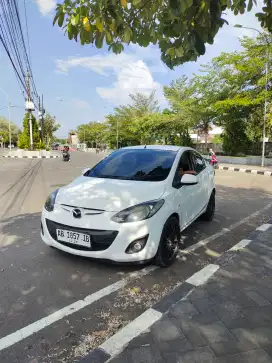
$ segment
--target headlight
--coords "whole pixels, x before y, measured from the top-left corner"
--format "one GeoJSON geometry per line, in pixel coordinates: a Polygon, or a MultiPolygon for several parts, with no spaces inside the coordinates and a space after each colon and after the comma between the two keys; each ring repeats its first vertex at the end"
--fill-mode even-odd
{"type": "Polygon", "coordinates": [[[119,223],[124,223],[135,222],[147,219],[151,217],[162,207],[164,203],[163,199],[159,200],[155,200],[146,202],[126,209],[120,212],[119,212],[111,218],[114,222],[119,223]]]}
{"type": "Polygon", "coordinates": [[[60,189],[58,189],[53,192],[49,196],[46,201],[44,207],[46,210],[50,212],[54,210],[54,207],[57,194],[59,190],[60,189]]]}

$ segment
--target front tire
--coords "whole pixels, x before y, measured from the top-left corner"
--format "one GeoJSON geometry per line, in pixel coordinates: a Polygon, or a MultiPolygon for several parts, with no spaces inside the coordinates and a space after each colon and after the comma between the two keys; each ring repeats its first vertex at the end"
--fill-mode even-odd
{"type": "Polygon", "coordinates": [[[180,228],[178,220],[174,217],[170,217],[166,222],[163,229],[161,236],[159,245],[158,250],[155,257],[155,265],[162,267],[167,267],[171,265],[176,258],[178,251],[179,247],[180,235],[180,228]]]}
{"type": "Polygon", "coordinates": [[[206,210],[202,216],[202,219],[206,221],[211,221],[213,219],[215,212],[215,192],[213,191],[210,197],[206,210]]]}

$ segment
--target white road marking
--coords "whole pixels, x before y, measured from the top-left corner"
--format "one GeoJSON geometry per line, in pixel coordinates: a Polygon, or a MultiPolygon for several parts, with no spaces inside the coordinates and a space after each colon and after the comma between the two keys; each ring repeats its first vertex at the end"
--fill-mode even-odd
{"type": "Polygon", "coordinates": [[[188,254],[198,249],[199,248],[204,246],[231,231],[236,228],[245,223],[251,219],[258,216],[259,215],[264,212],[268,209],[272,207],[272,203],[269,203],[263,208],[242,219],[242,220],[232,224],[226,228],[223,229],[219,232],[213,235],[206,238],[206,239],[202,240],[191,246],[179,252],[180,256],[178,257],[182,257],[184,254],[188,254]]]}
{"type": "Polygon", "coordinates": [[[272,228],[272,224],[264,224],[262,225],[256,229],[256,230],[264,232],[267,231],[271,226],[272,228]]]}
{"type": "Polygon", "coordinates": [[[151,266],[138,271],[128,275],[128,277],[114,283],[94,293],[87,296],[82,300],[77,301],[37,321],[23,328],[0,339],[0,351],[26,338],[52,324],[61,319],[78,311],[108,295],[119,290],[127,285],[130,281],[141,277],[153,271],[158,267],[155,266],[151,266]]]}
{"type": "Polygon", "coordinates": [[[238,243],[228,250],[229,251],[238,251],[243,249],[252,242],[252,240],[244,239],[242,240],[238,243]]]}
{"type": "Polygon", "coordinates": [[[204,284],[219,268],[219,265],[211,264],[210,264],[206,266],[201,270],[197,272],[185,281],[186,282],[191,284],[195,286],[199,286],[204,284]]]}
{"type": "Polygon", "coordinates": [[[112,356],[116,355],[125,345],[140,334],[147,329],[158,320],[162,317],[162,313],[159,312],[151,308],[150,308],[142,314],[110,338],[99,347],[112,356]]]}

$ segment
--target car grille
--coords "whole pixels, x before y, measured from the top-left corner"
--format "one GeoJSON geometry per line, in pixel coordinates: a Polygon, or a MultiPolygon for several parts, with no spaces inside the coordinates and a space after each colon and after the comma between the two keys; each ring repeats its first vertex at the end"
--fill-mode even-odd
{"type": "Polygon", "coordinates": [[[101,251],[106,249],[111,246],[117,235],[119,231],[104,230],[84,229],[65,225],[57,223],[53,221],[46,219],[46,225],[51,237],[56,241],[61,244],[77,250],[94,251],[101,251]],[[75,245],[57,240],[56,229],[62,229],[71,231],[79,233],[83,233],[88,234],[91,238],[92,243],[92,247],[90,248],[83,246],[75,245]]]}

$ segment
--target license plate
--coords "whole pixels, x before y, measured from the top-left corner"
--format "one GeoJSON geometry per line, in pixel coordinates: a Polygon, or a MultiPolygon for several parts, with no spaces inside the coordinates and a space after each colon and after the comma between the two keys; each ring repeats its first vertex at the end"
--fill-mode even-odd
{"type": "Polygon", "coordinates": [[[58,229],[56,230],[57,234],[57,239],[60,241],[77,245],[79,245],[91,248],[91,239],[89,235],[87,234],[80,233],[67,230],[58,229]]]}

